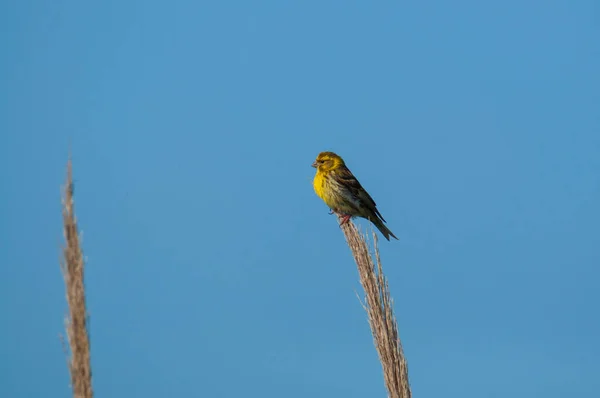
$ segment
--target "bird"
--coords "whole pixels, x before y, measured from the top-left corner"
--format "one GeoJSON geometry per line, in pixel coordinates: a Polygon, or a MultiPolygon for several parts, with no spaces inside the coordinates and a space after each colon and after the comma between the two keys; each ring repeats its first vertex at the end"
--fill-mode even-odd
{"type": "Polygon", "coordinates": [[[386,222],[377,208],[374,201],[346,165],[344,161],[340,156],[333,152],[320,152],[312,165],[316,170],[313,185],[315,192],[333,212],[338,214],[342,219],[340,226],[344,225],[353,217],[361,217],[370,221],[376,226],[385,238],[389,241],[391,237],[398,239],[383,223],[386,222]]]}

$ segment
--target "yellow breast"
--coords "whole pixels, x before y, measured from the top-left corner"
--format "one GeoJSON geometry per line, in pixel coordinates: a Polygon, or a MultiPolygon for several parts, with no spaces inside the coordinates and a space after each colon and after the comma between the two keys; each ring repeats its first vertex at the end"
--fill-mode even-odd
{"type": "Polygon", "coordinates": [[[324,184],[324,176],[322,172],[317,171],[313,181],[313,187],[315,191],[315,192],[321,199],[325,200],[324,193],[325,189],[324,184]]]}
{"type": "Polygon", "coordinates": [[[339,201],[338,196],[332,186],[329,179],[326,178],[326,173],[318,171],[315,176],[313,182],[313,186],[316,194],[324,201],[326,205],[332,209],[339,207],[339,203],[336,203],[339,201]]]}

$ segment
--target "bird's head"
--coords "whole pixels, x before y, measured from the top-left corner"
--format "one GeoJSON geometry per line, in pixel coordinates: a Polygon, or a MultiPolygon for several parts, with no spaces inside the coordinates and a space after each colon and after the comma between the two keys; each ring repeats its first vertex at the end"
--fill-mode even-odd
{"type": "Polygon", "coordinates": [[[340,167],[345,165],[345,164],[342,158],[336,154],[332,152],[321,152],[317,157],[315,161],[311,166],[317,168],[319,172],[328,172],[336,169],[340,167]]]}

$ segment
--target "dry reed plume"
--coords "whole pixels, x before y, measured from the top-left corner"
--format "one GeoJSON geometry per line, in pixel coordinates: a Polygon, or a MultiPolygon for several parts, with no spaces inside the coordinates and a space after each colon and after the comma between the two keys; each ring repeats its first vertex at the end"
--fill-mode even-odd
{"type": "Polygon", "coordinates": [[[383,273],[377,242],[377,236],[373,232],[373,241],[375,260],[371,254],[365,238],[359,232],[354,224],[350,221],[341,226],[358,268],[361,284],[364,288],[366,299],[363,305],[368,314],[368,318],[375,344],[382,366],[385,384],[390,398],[411,398],[411,392],[409,383],[407,366],[398,332],[396,319],[392,308],[393,302],[390,295],[387,281],[383,273]]]}
{"type": "Polygon", "coordinates": [[[66,287],[66,296],[69,309],[69,313],[65,320],[68,344],[70,349],[70,356],[68,362],[71,379],[71,385],[74,398],[91,398],[93,395],[91,379],[90,344],[87,329],[87,315],[84,282],[84,261],[80,243],[74,209],[73,196],[72,167],[70,158],[67,165],[67,176],[62,199],[62,208],[65,244],[62,252],[61,267],[66,287]]]}

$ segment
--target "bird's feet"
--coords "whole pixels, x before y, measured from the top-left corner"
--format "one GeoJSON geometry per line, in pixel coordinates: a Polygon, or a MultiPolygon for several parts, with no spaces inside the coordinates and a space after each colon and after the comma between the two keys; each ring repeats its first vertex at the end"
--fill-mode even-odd
{"type": "Polygon", "coordinates": [[[330,209],[329,215],[333,215],[334,214],[340,217],[342,220],[339,225],[340,225],[340,227],[345,224],[350,220],[352,216],[350,215],[339,212],[333,209],[330,209]]]}
{"type": "Polygon", "coordinates": [[[343,215],[342,220],[340,223],[340,227],[347,223],[350,220],[352,216],[350,215],[343,215]]]}

